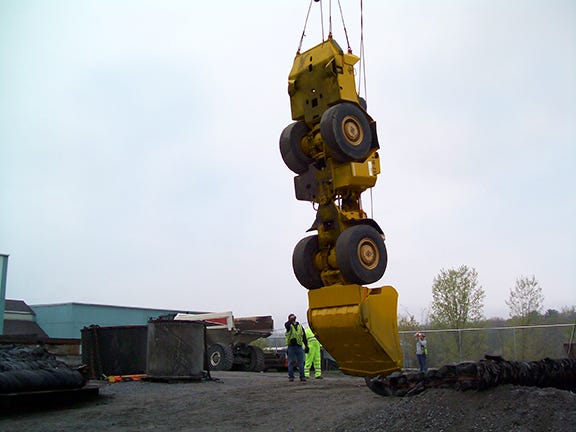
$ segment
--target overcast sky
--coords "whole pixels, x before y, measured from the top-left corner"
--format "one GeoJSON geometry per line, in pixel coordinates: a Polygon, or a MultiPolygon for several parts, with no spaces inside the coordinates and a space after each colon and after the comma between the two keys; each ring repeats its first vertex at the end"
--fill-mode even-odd
{"type": "MultiPolygon", "coordinates": [[[[242,1],[0,0],[0,253],[10,254],[6,297],[34,304],[78,302],[157,308],[234,312],[235,316],[272,315],[278,328],[292,311],[304,322],[308,295],[292,274],[291,257],[294,245],[304,237],[316,214],[310,204],[295,200],[291,173],[280,157],[277,138],[291,121],[287,82],[309,4],[307,0],[242,1]]],[[[365,193],[364,206],[387,234],[388,270],[379,284],[391,284],[399,290],[399,311],[423,319],[432,300],[431,283],[440,270],[466,265],[475,268],[485,293],[485,316],[508,317],[506,301],[517,277],[535,275],[543,290],[545,309],[576,305],[576,3],[572,0],[456,0],[364,1],[364,31],[368,110],[378,125],[382,171],[372,195],[365,193]]],[[[359,1],[341,0],[353,53],[360,54],[359,1]]],[[[322,39],[319,3],[313,4],[303,49],[317,45],[322,39]]],[[[339,15],[333,10],[334,39],[347,47],[339,15]]]]}

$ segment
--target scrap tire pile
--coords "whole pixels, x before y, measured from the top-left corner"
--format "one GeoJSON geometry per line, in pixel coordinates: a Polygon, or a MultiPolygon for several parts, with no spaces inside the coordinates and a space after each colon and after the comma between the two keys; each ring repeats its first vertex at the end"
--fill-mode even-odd
{"type": "Polygon", "coordinates": [[[86,380],[79,371],[72,369],[63,362],[58,360],[51,354],[43,348],[22,346],[0,346],[0,394],[16,393],[38,391],[81,388],[86,384],[86,380]]]}
{"type": "Polygon", "coordinates": [[[541,387],[550,387],[572,391],[576,391],[576,359],[546,359],[535,361],[507,361],[500,357],[487,355],[484,359],[477,362],[465,362],[443,366],[437,370],[431,370],[426,373],[395,373],[385,377],[366,378],[366,384],[372,391],[383,396],[408,396],[418,394],[429,388],[450,388],[461,391],[472,390],[482,390],[504,384],[541,387]]]}

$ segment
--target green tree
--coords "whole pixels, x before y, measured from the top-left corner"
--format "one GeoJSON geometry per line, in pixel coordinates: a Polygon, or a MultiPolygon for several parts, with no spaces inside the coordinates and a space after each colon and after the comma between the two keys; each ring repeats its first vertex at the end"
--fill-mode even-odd
{"type": "Polygon", "coordinates": [[[430,317],[431,321],[434,325],[439,327],[460,329],[468,327],[474,324],[478,324],[483,318],[483,313],[485,293],[482,287],[478,285],[477,274],[475,269],[462,265],[458,269],[442,270],[434,279],[432,289],[433,300],[430,317]]]}
{"type": "Polygon", "coordinates": [[[414,315],[407,313],[405,314],[400,314],[398,317],[398,325],[399,331],[415,331],[420,329],[421,327],[420,323],[415,319],[414,315]]]}
{"type": "Polygon", "coordinates": [[[516,319],[520,324],[525,325],[530,324],[540,314],[543,309],[544,298],[542,293],[542,289],[539,284],[534,275],[530,277],[522,276],[516,280],[515,285],[510,291],[510,295],[506,303],[510,310],[509,313],[511,318],[516,319]]]}
{"type": "Polygon", "coordinates": [[[561,322],[568,323],[575,322],[576,320],[576,306],[563,306],[561,309],[560,314],[560,318],[561,322]]]}
{"type": "MultiPolygon", "coordinates": [[[[434,327],[444,328],[461,329],[473,326],[479,326],[483,318],[483,302],[485,294],[481,286],[479,286],[475,269],[463,265],[456,269],[442,270],[434,279],[432,288],[433,300],[430,317],[431,322],[434,327]]],[[[442,333],[438,335],[437,345],[442,347],[442,351],[435,351],[439,364],[457,359],[461,360],[478,358],[477,350],[483,350],[485,343],[483,335],[478,332],[458,332],[442,333]]]]}

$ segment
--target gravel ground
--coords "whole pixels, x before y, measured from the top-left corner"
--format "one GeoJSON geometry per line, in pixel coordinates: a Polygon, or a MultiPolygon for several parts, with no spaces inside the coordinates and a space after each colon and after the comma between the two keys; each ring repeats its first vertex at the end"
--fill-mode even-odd
{"type": "Polygon", "coordinates": [[[288,381],[285,373],[212,372],[213,381],[168,384],[147,382],[100,383],[100,395],[85,402],[72,402],[48,409],[32,410],[16,414],[9,412],[0,417],[0,432],[67,431],[172,431],[222,432],[227,431],[334,431],[338,432],[359,431],[370,432],[381,431],[394,432],[418,430],[445,431],[474,431],[539,432],[548,431],[571,432],[576,430],[576,394],[563,390],[520,387],[507,385],[481,392],[462,392],[432,389],[410,398],[389,398],[376,395],[365,386],[364,379],[328,372],[322,380],[311,379],[304,383],[288,381]]]}

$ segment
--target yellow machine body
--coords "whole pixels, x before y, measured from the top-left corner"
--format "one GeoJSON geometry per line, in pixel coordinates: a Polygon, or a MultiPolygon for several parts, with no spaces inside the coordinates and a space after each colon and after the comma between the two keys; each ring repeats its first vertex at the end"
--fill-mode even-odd
{"type": "Polygon", "coordinates": [[[296,199],[315,203],[316,219],[309,231],[317,231],[317,235],[304,238],[296,247],[293,256],[293,267],[299,282],[309,290],[308,323],[324,347],[336,361],[341,371],[349,375],[366,376],[387,375],[402,368],[402,356],[397,325],[397,291],[391,286],[370,289],[363,286],[377,282],[385,270],[387,259],[383,232],[375,221],[369,218],[363,209],[360,197],[365,190],[374,187],[381,170],[376,123],[367,112],[366,101],[360,98],[356,89],[354,67],[360,57],[345,52],[330,36],[327,40],[296,56],[287,81],[293,122],[283,132],[279,143],[282,156],[288,167],[298,175],[294,179],[296,199]]]}
{"type": "Polygon", "coordinates": [[[359,61],[359,57],[352,54],[344,53],[340,46],[333,39],[329,39],[316,46],[296,56],[288,81],[288,92],[291,100],[292,118],[296,120],[303,120],[310,125],[318,122],[323,112],[330,106],[342,101],[359,102],[355,87],[354,65],[359,61]]]}
{"type": "Polygon", "coordinates": [[[344,285],[336,284],[309,291],[308,324],[326,349],[334,358],[343,372],[349,375],[365,376],[387,375],[402,368],[402,353],[399,340],[397,324],[397,292],[391,285],[378,288],[367,288],[356,284],[344,285]]]}
{"type": "Polygon", "coordinates": [[[377,176],[380,172],[380,163],[377,152],[375,153],[364,162],[352,162],[345,164],[338,164],[334,163],[331,165],[332,169],[332,186],[335,191],[339,191],[346,188],[362,188],[362,190],[372,187],[376,184],[377,176]]]}

